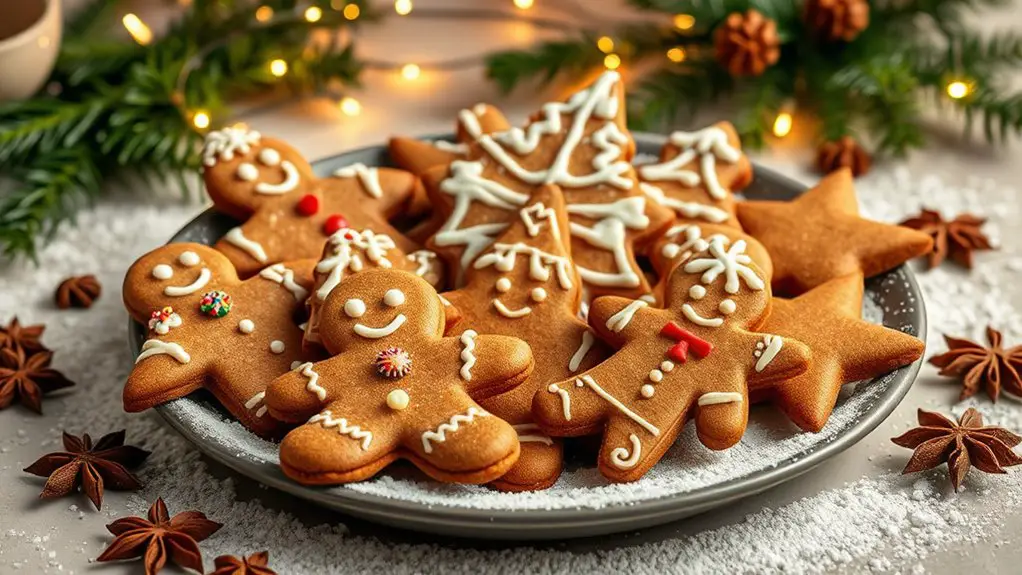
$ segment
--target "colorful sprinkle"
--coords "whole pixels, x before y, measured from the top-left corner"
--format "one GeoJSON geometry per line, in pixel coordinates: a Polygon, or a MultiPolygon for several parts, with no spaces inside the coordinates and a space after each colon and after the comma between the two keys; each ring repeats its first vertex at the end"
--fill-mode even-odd
{"type": "Polygon", "coordinates": [[[377,370],[379,374],[391,379],[399,379],[410,373],[412,361],[409,355],[405,350],[396,347],[392,347],[382,351],[377,355],[376,362],[377,370]]]}
{"type": "Polygon", "coordinates": [[[217,290],[205,293],[200,301],[199,307],[201,312],[211,317],[219,318],[225,316],[230,312],[232,304],[230,295],[225,292],[217,290]]]}

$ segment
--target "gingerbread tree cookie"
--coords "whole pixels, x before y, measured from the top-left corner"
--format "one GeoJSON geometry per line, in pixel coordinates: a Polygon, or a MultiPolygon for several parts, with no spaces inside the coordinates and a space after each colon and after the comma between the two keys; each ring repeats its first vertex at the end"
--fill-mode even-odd
{"type": "Polygon", "coordinates": [[[242,277],[249,277],[268,265],[287,259],[318,258],[328,236],[346,226],[388,234],[406,252],[414,251],[417,246],[394,229],[387,220],[406,209],[414,200],[420,185],[414,174],[394,169],[370,167],[358,163],[335,170],[332,177],[321,179],[315,177],[309,164],[298,152],[284,142],[262,136],[257,132],[239,128],[227,128],[208,134],[203,152],[204,178],[208,192],[218,210],[244,222],[231,230],[214,246],[227,255],[242,277]]]}
{"type": "Polygon", "coordinates": [[[672,273],[666,295],[666,309],[653,309],[642,301],[607,296],[593,301],[588,321],[602,339],[619,349],[614,355],[591,370],[538,391],[533,404],[534,417],[543,429],[554,437],[604,433],[598,464],[602,473],[614,482],[632,481],[642,476],[665,454],[689,417],[695,419],[698,437],[705,446],[719,451],[735,444],[743,435],[748,416],[748,387],[796,376],[808,368],[809,352],[805,345],[794,340],[752,332],[769,313],[770,287],[745,251],[745,242],[739,239],[726,247],[721,239],[713,239],[706,251],[695,254],[672,273]]]}
{"type": "Polygon", "coordinates": [[[446,166],[454,161],[468,158],[471,150],[470,145],[474,138],[472,130],[478,130],[477,134],[489,134],[508,130],[510,125],[502,113],[496,108],[480,103],[469,109],[463,109],[459,113],[456,129],[456,142],[441,140],[426,141],[405,137],[393,137],[389,142],[389,153],[395,164],[401,168],[419,175],[439,166],[446,166]]]}
{"type": "Polygon", "coordinates": [[[842,169],[822,178],[817,186],[792,201],[752,201],[738,203],[737,213],[742,227],[765,246],[774,261],[774,276],[772,281],[775,291],[787,295],[801,294],[832,279],[860,272],[870,277],[891,269],[915,257],[928,253],[932,247],[932,240],[926,233],[860,218],[850,170],[842,169]]]}
{"type": "Polygon", "coordinates": [[[314,260],[274,264],[248,280],[241,281],[231,263],[218,251],[200,244],[180,243],[160,247],[139,258],[128,270],[123,287],[124,304],[134,319],[149,326],[149,336],[123,389],[124,410],[135,413],[183,396],[201,388],[209,389],[222,405],[248,428],[262,436],[271,436],[282,430],[281,424],[268,414],[263,399],[266,385],[276,376],[289,370],[293,361],[302,361],[302,331],[293,318],[302,310],[311,286],[314,260]]]}
{"type": "MultiPolygon", "coordinates": [[[[608,293],[637,296],[651,291],[634,257],[635,247],[647,243],[668,225],[673,217],[669,210],[649,201],[639,188],[635,172],[630,163],[635,146],[625,127],[622,79],[616,72],[606,72],[588,87],[562,102],[549,102],[528,126],[485,135],[479,126],[471,124],[472,115],[462,116],[473,139],[467,158],[428,172],[422,176],[435,208],[447,218],[428,245],[447,260],[449,270],[464,270],[508,225],[538,186],[551,183],[560,186],[568,204],[573,259],[590,296],[608,293]]],[[[462,285],[463,275],[457,275],[456,285],[462,285]]]]}
{"type": "Polygon", "coordinates": [[[535,368],[526,382],[508,393],[479,401],[485,409],[512,424],[519,435],[521,454],[517,464],[494,484],[496,488],[512,491],[542,489],[554,484],[562,469],[562,445],[541,432],[533,421],[531,410],[533,394],[547,385],[591,368],[609,354],[607,349],[578,317],[581,294],[581,283],[571,263],[567,221],[563,196],[555,186],[545,186],[533,194],[527,206],[519,210],[518,217],[487,251],[480,256],[466,273],[466,287],[443,294],[461,314],[461,320],[446,333],[456,335],[472,330],[481,334],[495,334],[519,337],[529,344],[535,356],[535,368]]]}
{"type": "Polygon", "coordinates": [[[740,227],[735,216],[735,198],[731,192],[742,189],[752,181],[752,165],[742,152],[740,139],[730,122],[720,122],[712,126],[693,132],[673,131],[661,152],[660,162],[644,165],[638,168],[641,179],[640,188],[650,200],[674,211],[679,223],[705,223],[740,227]]]}
{"type": "Polygon", "coordinates": [[[466,331],[458,337],[443,337],[446,311],[432,286],[411,273],[390,269],[369,269],[347,278],[325,300],[320,331],[326,351],[337,355],[321,362],[303,364],[270,384],[266,398],[271,414],[286,421],[308,422],[289,433],[280,446],[281,467],[288,476],[305,484],[337,484],[367,479],[398,458],[408,459],[431,477],[444,481],[486,484],[506,472],[518,459],[520,442],[513,427],[472,401],[507,392],[525,380],[533,368],[530,347],[518,339],[466,331]]]}
{"type": "Polygon", "coordinates": [[[863,320],[861,314],[864,285],[862,273],[856,273],[829,281],[791,300],[773,299],[771,313],[761,330],[782,336],[795,338],[809,346],[812,352],[812,362],[809,370],[802,374],[770,385],[765,390],[766,395],[800,427],[808,431],[820,431],[832,412],[842,385],[872,378],[916,361],[923,354],[924,346],[922,341],[908,334],[863,320]]]}

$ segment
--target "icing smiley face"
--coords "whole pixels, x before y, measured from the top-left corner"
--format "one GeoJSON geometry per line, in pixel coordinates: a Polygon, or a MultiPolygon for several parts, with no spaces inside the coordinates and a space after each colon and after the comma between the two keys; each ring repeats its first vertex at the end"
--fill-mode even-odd
{"type": "Polygon", "coordinates": [[[686,321],[699,327],[719,328],[731,317],[747,318],[762,314],[764,305],[763,298],[747,297],[746,293],[763,291],[766,285],[750,256],[745,253],[746,241],[739,239],[729,245],[727,238],[720,236],[713,236],[704,250],[694,255],[682,264],[680,270],[672,278],[671,295],[683,302],[680,307],[682,315],[686,321]]]}
{"type": "MultiPolygon", "coordinates": [[[[371,327],[361,323],[355,323],[352,329],[359,336],[368,339],[379,339],[389,336],[395,332],[407,321],[407,317],[399,312],[387,325],[380,327],[371,327]]],[[[344,307],[345,316],[356,319],[363,317],[367,309],[363,300],[356,298],[346,300],[344,307]]],[[[392,287],[385,293],[382,299],[384,305],[391,308],[397,308],[405,303],[405,296],[401,290],[392,287]]]]}
{"type": "Polygon", "coordinates": [[[214,284],[225,278],[227,260],[212,248],[195,244],[171,244],[144,256],[131,268],[125,280],[126,297],[131,291],[131,299],[138,302],[138,309],[133,309],[138,315],[148,317],[153,310],[159,310],[169,305],[179,310],[197,305],[198,300],[214,284]]]}

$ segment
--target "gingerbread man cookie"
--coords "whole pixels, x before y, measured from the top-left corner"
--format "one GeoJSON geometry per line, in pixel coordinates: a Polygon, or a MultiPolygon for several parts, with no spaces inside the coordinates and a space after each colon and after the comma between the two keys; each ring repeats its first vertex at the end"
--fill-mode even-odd
{"type": "Polygon", "coordinates": [[[471,483],[489,483],[507,471],[519,457],[519,440],[514,428],[473,401],[509,391],[526,379],[534,366],[528,345],[514,338],[465,332],[458,337],[443,337],[446,311],[434,289],[425,281],[408,272],[390,269],[369,269],[349,277],[330,293],[323,306],[320,332],[325,348],[335,356],[317,363],[305,363],[271,383],[265,398],[271,414],[285,421],[307,422],[289,433],[280,445],[281,466],[286,475],[304,484],[339,484],[367,479],[398,458],[406,458],[434,479],[471,483]]]}
{"type": "Polygon", "coordinates": [[[250,277],[268,265],[287,259],[318,258],[328,236],[345,227],[368,229],[391,236],[400,247],[409,253],[418,247],[394,229],[386,220],[406,210],[420,191],[419,181],[413,174],[395,169],[370,167],[357,163],[335,170],[331,178],[315,178],[310,164],[286,143],[243,128],[225,128],[207,135],[203,155],[205,185],[217,210],[244,222],[218,241],[215,247],[227,255],[242,277],[250,277]]]}
{"type": "Polygon", "coordinates": [[[675,212],[679,223],[704,223],[740,227],[735,216],[735,199],[732,192],[742,189],[752,181],[752,165],[742,152],[740,139],[730,122],[720,122],[714,125],[695,132],[678,131],[671,134],[661,152],[660,162],[641,166],[637,169],[643,181],[638,185],[649,199],[675,212]]]}
{"type": "Polygon", "coordinates": [[[535,368],[527,381],[510,392],[478,401],[485,409],[512,424],[519,435],[521,454],[515,467],[492,484],[500,490],[517,491],[542,489],[554,484],[562,469],[562,445],[540,431],[531,416],[532,396],[548,384],[587,370],[608,356],[608,350],[578,317],[581,294],[581,282],[570,261],[570,240],[563,196],[555,186],[546,186],[538,190],[506,230],[489,249],[480,256],[466,273],[466,287],[443,295],[462,315],[447,335],[459,335],[468,331],[519,337],[529,344],[535,357],[535,368]]]}
{"type": "Polygon", "coordinates": [[[769,313],[770,290],[759,269],[744,252],[746,243],[739,239],[726,247],[721,239],[713,239],[706,251],[695,254],[672,273],[666,296],[666,309],[652,309],[644,301],[612,297],[597,298],[592,304],[588,321],[602,339],[619,349],[614,355],[591,370],[538,391],[533,402],[534,417],[543,429],[554,437],[604,433],[598,464],[601,472],[613,482],[635,481],[651,468],[673,443],[688,418],[695,419],[698,438],[706,446],[717,451],[732,446],[743,436],[748,416],[748,386],[784,379],[806,371],[810,357],[806,346],[794,340],[752,332],[769,313]],[[769,336],[769,346],[760,349],[769,336]]]}
{"type": "MultiPolygon", "coordinates": [[[[562,102],[549,102],[528,126],[487,134],[472,124],[472,114],[462,118],[473,138],[467,159],[452,162],[449,167],[431,170],[422,176],[435,209],[447,218],[428,245],[447,260],[449,270],[464,270],[502,232],[538,186],[551,183],[560,186],[568,204],[573,259],[589,295],[609,293],[639,297],[651,290],[635,259],[634,249],[645,244],[668,226],[673,217],[669,210],[649,201],[639,188],[636,174],[630,163],[635,146],[625,127],[623,89],[620,75],[611,71],[600,76],[593,84],[562,102]]],[[[456,286],[462,285],[463,275],[457,275],[456,286]]]]}
{"type": "Polygon", "coordinates": [[[442,265],[434,253],[427,250],[418,250],[406,255],[388,235],[374,233],[371,229],[359,230],[344,228],[330,236],[315,267],[315,287],[308,301],[309,309],[309,319],[305,332],[305,344],[320,344],[318,328],[321,319],[320,310],[329,293],[346,278],[365,269],[380,268],[405,270],[421,277],[435,287],[439,287],[444,279],[442,265]]]}
{"type": "Polygon", "coordinates": [[[280,423],[268,414],[263,399],[266,385],[278,375],[290,370],[292,362],[306,360],[302,353],[302,331],[293,319],[303,308],[312,284],[313,260],[274,264],[248,280],[241,281],[231,263],[219,252],[202,244],[180,243],[159,247],[138,259],[127,271],[123,288],[124,304],[134,319],[149,326],[149,338],[145,342],[123,390],[124,409],[135,413],[186,395],[202,387],[209,389],[225,408],[251,430],[265,437],[283,431],[280,423]]]}

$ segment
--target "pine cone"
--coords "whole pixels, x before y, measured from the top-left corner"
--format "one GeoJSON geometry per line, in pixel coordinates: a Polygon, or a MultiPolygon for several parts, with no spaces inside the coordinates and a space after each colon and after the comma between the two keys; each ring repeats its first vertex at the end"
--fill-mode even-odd
{"type": "Polygon", "coordinates": [[[780,43],[776,28],[776,23],[759,12],[751,9],[744,14],[736,12],[730,14],[717,28],[714,33],[714,39],[716,58],[720,65],[724,67],[734,76],[757,76],[763,73],[766,68],[777,62],[780,54],[780,43]]]}
{"type": "Polygon", "coordinates": [[[843,168],[849,168],[855,178],[867,173],[871,166],[871,157],[856,140],[848,136],[843,136],[839,140],[825,142],[818,148],[817,164],[820,170],[825,173],[830,173],[843,168]]]}
{"type": "Polygon", "coordinates": [[[866,0],[805,0],[803,19],[814,35],[828,41],[842,41],[849,42],[855,39],[869,24],[869,6],[866,0]]]}
{"type": "Polygon", "coordinates": [[[79,277],[72,277],[65,280],[59,285],[55,297],[56,305],[61,309],[66,309],[70,307],[85,308],[91,307],[93,301],[101,295],[101,285],[93,274],[79,277]]]}

